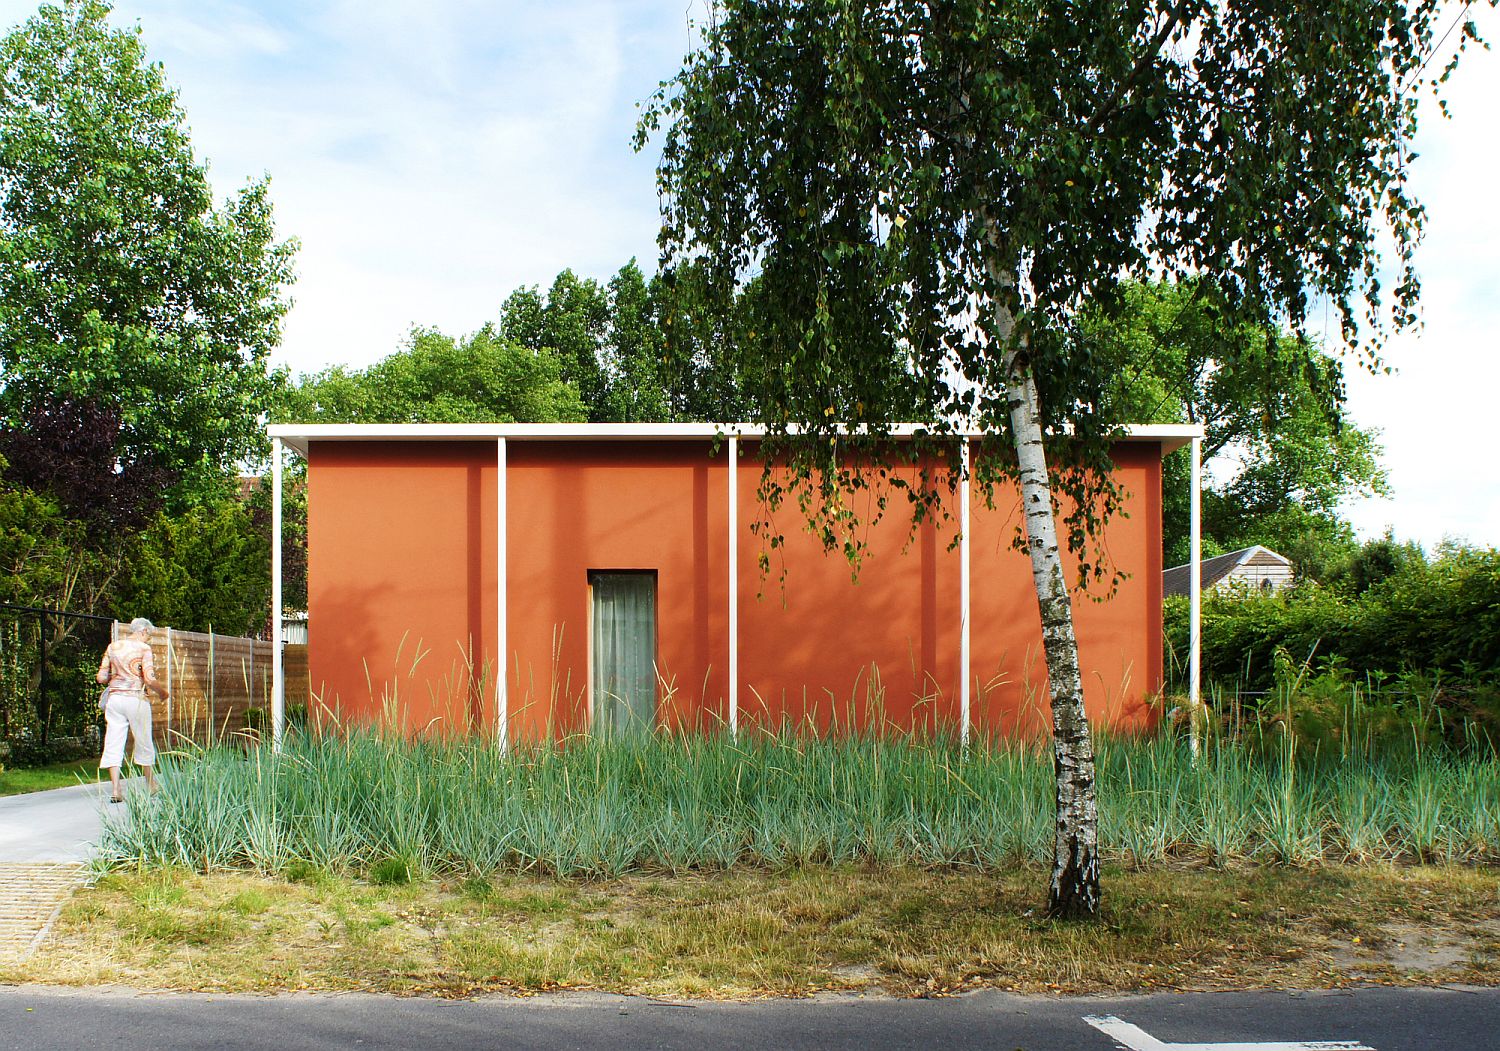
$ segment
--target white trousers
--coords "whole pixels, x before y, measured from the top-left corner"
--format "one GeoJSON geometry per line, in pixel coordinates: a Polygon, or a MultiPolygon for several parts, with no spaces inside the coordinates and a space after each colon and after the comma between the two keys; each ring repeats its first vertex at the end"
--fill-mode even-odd
{"type": "Polygon", "coordinates": [[[142,696],[111,690],[105,708],[106,729],[100,768],[111,768],[121,766],[123,762],[128,731],[134,742],[133,759],[137,766],[154,766],[155,751],[152,739],[152,719],[151,706],[142,696]]]}

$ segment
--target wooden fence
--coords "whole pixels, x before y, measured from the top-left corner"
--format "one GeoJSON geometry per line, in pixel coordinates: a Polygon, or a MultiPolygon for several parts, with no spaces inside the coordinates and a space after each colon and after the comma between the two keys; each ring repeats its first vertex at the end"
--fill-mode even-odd
{"type": "MultiPolygon", "coordinates": [[[[150,635],[157,677],[170,692],[166,702],[153,698],[153,734],[159,746],[169,747],[188,741],[209,746],[248,728],[269,729],[271,708],[272,644],[266,640],[157,628],[150,635]]],[[[307,704],[308,684],[306,646],[282,646],[287,709],[307,704]]],[[[118,622],[114,627],[114,638],[120,637],[127,628],[118,622]]]]}

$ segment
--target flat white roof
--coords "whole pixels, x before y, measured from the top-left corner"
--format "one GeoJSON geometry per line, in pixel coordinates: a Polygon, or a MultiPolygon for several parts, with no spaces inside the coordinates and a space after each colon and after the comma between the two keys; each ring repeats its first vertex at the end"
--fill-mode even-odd
{"type": "MultiPolygon", "coordinates": [[[[763,438],[765,430],[762,426],[745,423],[550,423],[472,424],[279,424],[268,426],[268,436],[279,439],[306,458],[309,444],[315,441],[466,441],[503,438],[528,441],[703,440],[721,437],[763,438]]],[[[1193,437],[1203,437],[1203,426],[1198,424],[1127,425],[1120,440],[1130,442],[1151,442],[1161,444],[1163,455],[1185,446],[1193,437]]],[[[892,437],[907,437],[930,428],[923,424],[902,424],[891,427],[892,437]]],[[[969,431],[969,438],[983,437],[982,431],[969,431]]]]}

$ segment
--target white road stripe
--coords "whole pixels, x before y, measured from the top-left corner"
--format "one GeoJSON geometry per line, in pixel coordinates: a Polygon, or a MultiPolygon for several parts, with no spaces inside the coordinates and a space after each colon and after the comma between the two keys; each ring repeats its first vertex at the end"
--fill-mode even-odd
{"type": "Polygon", "coordinates": [[[1376,1051],[1364,1043],[1345,1041],[1243,1042],[1197,1043],[1167,1043],[1152,1036],[1137,1026],[1113,1016],[1084,1016],[1083,1021],[1112,1038],[1127,1051],[1376,1051]]]}

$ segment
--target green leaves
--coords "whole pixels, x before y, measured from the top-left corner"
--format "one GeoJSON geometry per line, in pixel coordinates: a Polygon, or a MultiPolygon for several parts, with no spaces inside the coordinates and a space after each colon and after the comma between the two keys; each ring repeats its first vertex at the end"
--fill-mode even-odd
{"type": "Polygon", "coordinates": [[[606,291],[595,280],[578,277],[570,268],[560,273],[544,298],[535,288],[517,290],[504,303],[499,329],[501,336],[534,351],[553,353],[562,366],[561,378],[572,385],[582,399],[589,420],[597,422],[606,418],[605,397],[608,381],[604,365],[604,346],[610,324],[610,304],[606,291]]]}
{"type": "Polygon", "coordinates": [[[270,585],[265,568],[270,558],[269,536],[254,521],[251,508],[234,497],[192,508],[175,517],[160,514],[130,542],[111,604],[117,616],[140,615],[131,611],[149,611],[152,618],[181,630],[215,631],[232,635],[257,635],[263,630],[269,613],[270,585]]]}
{"type": "MultiPolygon", "coordinates": [[[[1417,671],[1452,679],[1491,683],[1500,667],[1500,551],[1454,546],[1440,549],[1430,562],[1418,552],[1388,550],[1394,546],[1389,539],[1368,542],[1348,564],[1346,577],[1327,587],[1305,580],[1293,590],[1274,594],[1208,594],[1203,610],[1205,677],[1226,684],[1238,682],[1246,689],[1272,686],[1276,653],[1286,653],[1299,662],[1311,658],[1313,670],[1331,669],[1364,677],[1417,671]],[[1374,572],[1370,566],[1384,554],[1389,564],[1374,572]]],[[[1180,660],[1186,655],[1188,610],[1184,600],[1169,600],[1165,618],[1169,645],[1180,660]]]]}
{"type": "Polygon", "coordinates": [[[117,452],[125,462],[146,462],[183,473],[185,492],[218,479],[261,451],[260,419],[278,382],[266,365],[285,313],[295,244],[276,239],[266,181],[252,182],[222,206],[215,207],[204,167],[193,154],[183,114],[160,66],[148,62],[137,32],[110,29],[106,4],[71,0],[60,7],[46,7],[0,43],[0,313],[0,416],[12,426],[25,411],[56,398],[81,399],[120,409],[125,420],[117,452]]]}
{"type": "Polygon", "coordinates": [[[65,518],[54,499],[0,482],[0,593],[5,601],[30,605],[45,605],[64,584],[69,574],[70,562],[82,531],[82,527],[65,518]]]}
{"type": "Polygon", "coordinates": [[[563,363],[553,351],[533,351],[501,337],[491,325],[459,341],[434,329],[414,329],[408,347],[361,371],[338,366],[302,378],[277,410],[280,417],[301,422],[417,423],[422,422],[548,422],[584,419],[585,408],[576,390],[563,380],[563,363]]]}
{"type": "MultiPolygon", "coordinates": [[[[1226,551],[1260,542],[1285,554],[1300,535],[1335,526],[1334,512],[1344,498],[1384,492],[1385,480],[1375,436],[1344,419],[1344,365],[1312,341],[1278,330],[1273,320],[1230,308],[1211,281],[1201,280],[1177,284],[1128,284],[1114,310],[1085,311],[1081,324],[1098,368],[1106,375],[1104,393],[1110,417],[1139,422],[1197,422],[1206,428],[1204,451],[1207,473],[1204,523],[1210,538],[1226,551]]],[[[1185,563],[1188,510],[1186,464],[1168,460],[1163,487],[1164,535],[1169,565],[1185,563]]]]}
{"type": "MultiPolygon", "coordinates": [[[[1299,334],[1311,302],[1328,302],[1362,364],[1377,367],[1380,333],[1412,322],[1419,285],[1411,261],[1424,216],[1405,185],[1419,80],[1435,87],[1447,75],[1429,64],[1453,15],[1433,0],[1338,0],[1315,7],[1272,0],[1159,2],[1145,5],[724,0],[698,48],[644,110],[636,144],[662,130],[663,272],[693,266],[724,303],[754,286],[744,368],[755,377],[753,414],[775,434],[806,433],[795,456],[805,477],[832,462],[827,438],[854,420],[878,431],[911,417],[931,422],[936,435],[965,424],[1004,433],[1007,336],[996,326],[996,305],[1010,309],[1026,352],[1013,359],[1036,377],[1047,431],[1073,430],[1057,480],[1085,481],[1102,459],[1119,406],[1097,349],[1079,331],[1085,310],[1106,318],[1122,308],[1124,284],[1166,277],[1209,279],[1226,309],[1299,334]]],[[[1320,481],[1299,470],[1289,483],[1317,503],[1343,483],[1375,484],[1367,444],[1320,481]]],[[[1270,374],[1253,349],[1223,344],[1213,366],[1227,387],[1270,374]]],[[[1322,350],[1292,338],[1275,364],[1286,374],[1327,372],[1322,350]]],[[[1307,404],[1272,414],[1305,422],[1337,403],[1303,383],[1307,404]]],[[[1107,494],[1081,489],[1076,498],[1107,501],[1107,494]]]]}

